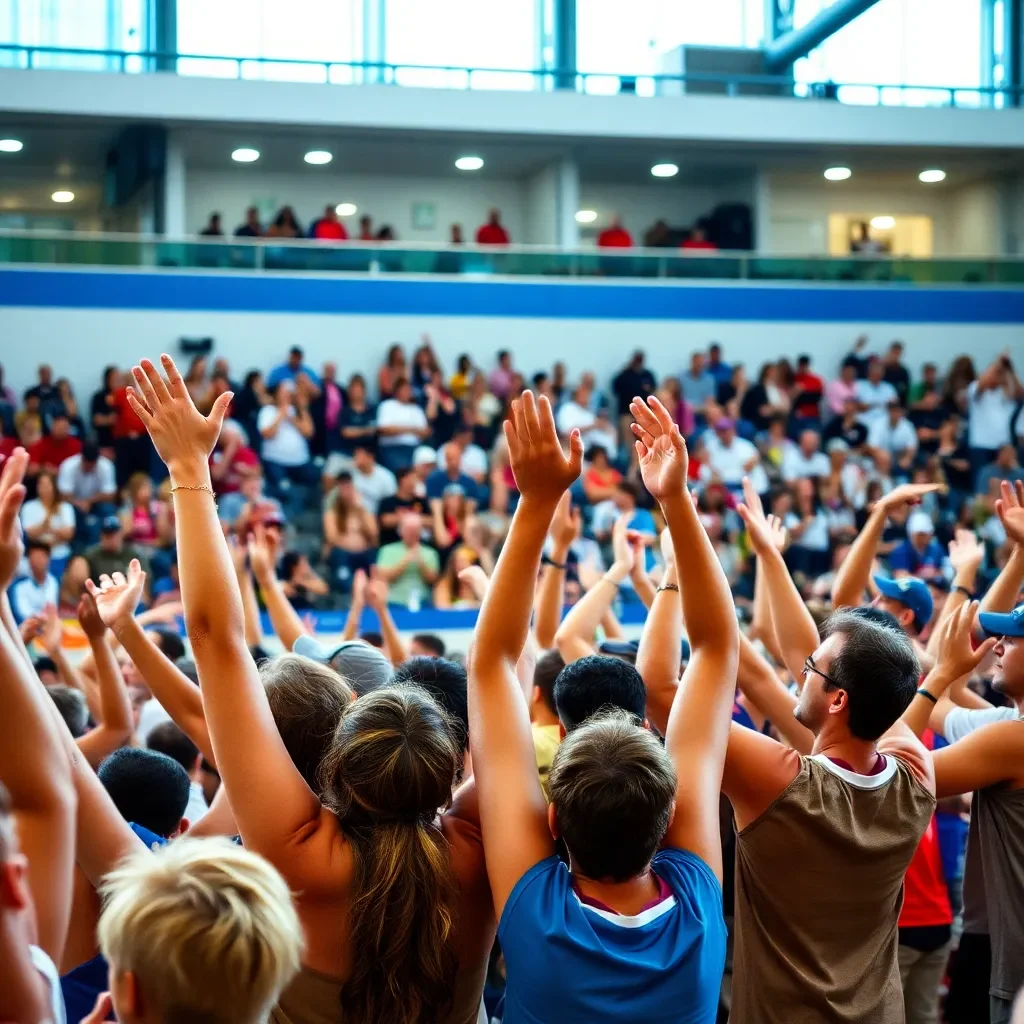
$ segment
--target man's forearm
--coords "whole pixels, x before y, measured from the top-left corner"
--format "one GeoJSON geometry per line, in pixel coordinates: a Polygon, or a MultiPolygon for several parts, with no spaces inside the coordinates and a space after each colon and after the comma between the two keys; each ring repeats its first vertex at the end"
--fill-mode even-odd
{"type": "Polygon", "coordinates": [[[549,562],[542,567],[536,593],[534,613],[534,632],[537,644],[541,649],[546,650],[553,648],[564,605],[564,589],[568,551],[568,546],[557,544],[553,547],[549,562]]]}
{"type": "Polygon", "coordinates": [[[275,574],[271,571],[270,573],[263,573],[258,580],[261,594],[275,633],[287,651],[291,651],[296,640],[301,636],[306,635],[306,630],[300,617],[291,604],[275,574]]]}
{"type": "Polygon", "coordinates": [[[759,567],[765,572],[765,583],[771,608],[771,618],[776,640],[787,668],[792,676],[798,679],[802,676],[804,663],[807,657],[814,652],[819,642],[818,629],[790,575],[781,553],[777,550],[773,550],[759,561],[759,567]]]}
{"type": "Polygon", "coordinates": [[[938,703],[957,680],[939,663],[927,676],[902,717],[904,723],[919,739],[929,726],[931,716],[938,703]]]}
{"type": "Polygon", "coordinates": [[[837,572],[832,594],[834,608],[851,607],[859,606],[870,576],[871,566],[884,530],[888,515],[888,511],[880,501],[872,513],[863,529],[854,542],[849,553],[837,572]]]}
{"type": "Polygon", "coordinates": [[[1008,612],[1013,609],[1017,596],[1024,585],[1024,548],[1016,545],[1010,555],[1005,566],[982,599],[980,605],[980,612],[1008,612]]]}

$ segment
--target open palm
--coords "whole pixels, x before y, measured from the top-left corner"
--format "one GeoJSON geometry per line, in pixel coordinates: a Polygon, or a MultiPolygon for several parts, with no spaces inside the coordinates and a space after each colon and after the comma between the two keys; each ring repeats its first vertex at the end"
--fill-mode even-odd
{"type": "Polygon", "coordinates": [[[632,425],[642,478],[646,488],[655,499],[661,501],[684,494],[688,463],[688,456],[685,443],[676,425],[663,405],[657,398],[653,396],[647,401],[636,397],[629,406],[635,420],[632,425]]]}
{"type": "Polygon", "coordinates": [[[91,580],[86,580],[86,586],[95,601],[100,618],[107,627],[111,628],[117,623],[132,617],[141,599],[147,575],[136,558],[130,562],[128,577],[117,571],[112,576],[101,575],[99,587],[91,580]]]}
{"type": "Polygon", "coordinates": [[[1000,520],[1009,538],[1019,545],[1024,546],[1024,482],[1017,481],[1011,486],[1010,482],[1004,480],[1001,485],[1001,496],[996,502],[995,507],[1000,520]]]}

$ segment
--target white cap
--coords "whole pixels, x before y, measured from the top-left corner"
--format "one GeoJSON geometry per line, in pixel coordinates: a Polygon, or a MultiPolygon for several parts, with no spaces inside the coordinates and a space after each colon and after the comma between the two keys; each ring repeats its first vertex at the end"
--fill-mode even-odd
{"type": "Polygon", "coordinates": [[[930,535],[934,533],[934,524],[931,518],[926,512],[918,510],[911,514],[907,522],[907,534],[928,534],[930,535]]]}
{"type": "Polygon", "coordinates": [[[414,467],[436,464],[438,460],[436,451],[428,445],[418,446],[413,455],[412,463],[414,467]]]}

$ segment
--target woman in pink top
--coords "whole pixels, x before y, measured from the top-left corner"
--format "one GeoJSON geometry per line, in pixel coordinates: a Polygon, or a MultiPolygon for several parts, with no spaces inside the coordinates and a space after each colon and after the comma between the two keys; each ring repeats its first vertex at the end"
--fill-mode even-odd
{"type": "Polygon", "coordinates": [[[129,479],[126,486],[128,502],[121,514],[122,523],[126,538],[134,544],[152,547],[163,546],[167,531],[165,510],[161,503],[154,499],[152,482],[146,474],[140,472],[133,474],[129,479]]]}
{"type": "Polygon", "coordinates": [[[856,366],[851,363],[843,363],[839,379],[827,382],[825,390],[826,398],[830,410],[834,415],[843,416],[846,402],[856,397],[855,391],[856,379],[856,366]]]}

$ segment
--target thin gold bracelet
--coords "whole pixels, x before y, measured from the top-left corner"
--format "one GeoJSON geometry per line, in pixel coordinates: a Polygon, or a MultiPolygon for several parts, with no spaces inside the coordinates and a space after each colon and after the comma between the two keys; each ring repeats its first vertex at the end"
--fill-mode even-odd
{"type": "Polygon", "coordinates": [[[214,504],[216,509],[218,507],[214,490],[209,485],[172,485],[170,492],[172,495],[179,491],[184,491],[205,492],[214,498],[214,504]]]}

